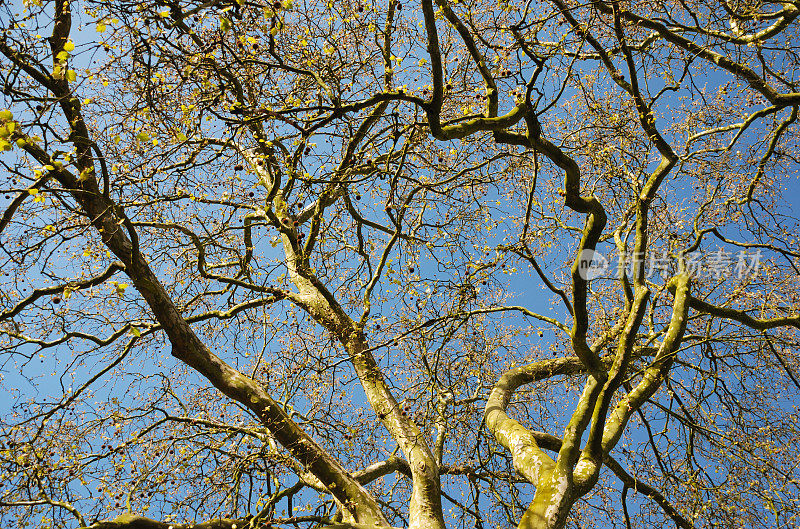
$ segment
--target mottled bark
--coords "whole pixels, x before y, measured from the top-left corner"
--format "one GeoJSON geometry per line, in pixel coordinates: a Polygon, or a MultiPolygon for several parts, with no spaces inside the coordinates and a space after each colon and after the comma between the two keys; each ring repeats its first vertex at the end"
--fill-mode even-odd
{"type": "Polygon", "coordinates": [[[291,279],[299,291],[294,301],[305,310],[320,324],[332,333],[345,347],[370,405],[398,444],[408,463],[412,480],[412,491],[409,506],[409,529],[444,529],[444,521],[442,512],[439,470],[436,460],[422,433],[417,426],[402,410],[388,386],[381,370],[369,349],[365,336],[356,323],[348,316],[329,291],[316,279],[307,262],[299,252],[290,233],[283,233],[283,244],[291,279]]]}
{"type": "MultiPolygon", "coordinates": [[[[75,199],[99,233],[104,244],[121,262],[136,289],[142,296],[167,335],[172,346],[172,355],[197,371],[225,395],[241,403],[255,414],[283,446],[328,489],[342,508],[348,521],[367,524],[389,525],[373,497],[343,468],[341,464],[293,422],[283,409],[260,384],[230,366],[210,351],[191,328],[138,248],[138,235],[122,210],[109,198],[100,192],[96,178],[79,179],[66,169],[57,168],[49,172],[75,199]]],[[[32,141],[24,145],[27,153],[44,165],[50,162],[50,156],[32,141]]],[[[79,104],[76,99],[74,104],[66,106],[71,123],[82,123],[79,104]]],[[[272,293],[278,300],[284,294],[276,290],[272,293]]],[[[73,100],[68,92],[63,92],[62,98],[73,100]]]]}

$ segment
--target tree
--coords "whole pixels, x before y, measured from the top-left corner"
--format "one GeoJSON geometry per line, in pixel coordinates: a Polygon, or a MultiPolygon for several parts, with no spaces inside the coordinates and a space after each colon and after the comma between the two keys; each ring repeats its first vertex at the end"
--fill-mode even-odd
{"type": "Polygon", "coordinates": [[[798,524],[798,259],[796,207],[798,84],[798,1],[624,2],[421,0],[420,4],[264,0],[27,1],[2,7],[0,146],[4,152],[0,350],[5,404],[0,449],[0,513],[5,527],[173,528],[460,527],[786,527],[798,524]]]}

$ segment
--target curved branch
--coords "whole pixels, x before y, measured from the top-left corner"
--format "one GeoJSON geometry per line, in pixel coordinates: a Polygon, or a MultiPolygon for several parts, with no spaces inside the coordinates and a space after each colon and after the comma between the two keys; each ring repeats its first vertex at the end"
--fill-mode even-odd
{"type": "MultiPolygon", "coordinates": [[[[693,524],[686,519],[666,498],[663,494],[654,487],[629,474],[612,456],[606,455],[604,459],[605,464],[625,485],[655,501],[670,518],[682,529],[694,529],[693,524]]],[[[544,432],[532,432],[540,446],[552,451],[558,452],[562,445],[562,439],[544,432]]]]}
{"type": "Polygon", "coordinates": [[[543,473],[551,471],[555,464],[554,460],[541,449],[537,437],[517,421],[507,416],[506,409],[513,394],[520,386],[559,375],[572,375],[586,372],[586,367],[578,357],[568,357],[537,362],[510,370],[502,375],[493,389],[487,401],[484,414],[484,422],[487,428],[495,437],[499,443],[511,453],[514,468],[532,484],[537,484],[543,473]]]}
{"type": "Polygon", "coordinates": [[[615,459],[610,456],[606,456],[604,463],[627,487],[636,491],[655,501],[662,509],[675,523],[680,529],[693,529],[694,525],[681,514],[664,496],[662,493],[650,485],[630,475],[615,459]]]}
{"type": "Polygon", "coordinates": [[[10,318],[21,312],[24,308],[43,296],[62,293],[65,289],[78,290],[99,285],[114,275],[118,271],[124,270],[124,265],[119,262],[115,262],[110,265],[98,276],[80,282],[74,281],[63,284],[41,289],[36,289],[26,298],[20,301],[17,305],[10,309],[0,313],[0,320],[10,318]]]}
{"type": "Polygon", "coordinates": [[[689,307],[701,313],[707,314],[736,321],[754,329],[762,331],[778,327],[789,326],[800,329],[800,315],[765,319],[760,319],[750,316],[746,311],[723,307],[716,306],[701,300],[692,296],[688,296],[689,307]]]}
{"type": "Polygon", "coordinates": [[[98,522],[79,529],[244,529],[248,527],[249,522],[249,518],[241,519],[226,519],[222,518],[207,521],[196,524],[192,523],[186,524],[159,521],[126,513],[112,520],[98,522]]]}
{"type": "Polygon", "coordinates": [[[0,218],[0,236],[10,222],[18,208],[24,203],[25,199],[31,195],[29,191],[35,189],[40,190],[50,177],[49,175],[44,175],[36,180],[28,190],[20,193],[17,197],[16,196],[0,218]]]}

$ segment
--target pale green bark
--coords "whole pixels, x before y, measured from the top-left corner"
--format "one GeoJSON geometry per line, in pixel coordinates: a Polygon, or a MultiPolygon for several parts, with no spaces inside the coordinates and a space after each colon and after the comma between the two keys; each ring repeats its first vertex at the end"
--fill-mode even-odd
{"type": "Polygon", "coordinates": [[[441,504],[441,487],[437,462],[422,433],[413,421],[403,414],[366,342],[366,338],[357,325],[344,311],[331,294],[315,277],[307,261],[299,252],[290,233],[284,232],[282,236],[287,265],[291,279],[299,292],[292,297],[293,301],[309,313],[313,319],[330,331],[343,345],[347,351],[369,403],[399,446],[408,462],[412,480],[412,490],[409,507],[409,529],[444,529],[444,523],[441,504]]]}

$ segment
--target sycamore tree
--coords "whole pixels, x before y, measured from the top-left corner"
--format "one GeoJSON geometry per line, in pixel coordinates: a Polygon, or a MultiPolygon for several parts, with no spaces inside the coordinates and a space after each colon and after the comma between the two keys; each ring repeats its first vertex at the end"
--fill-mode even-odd
{"type": "Polygon", "coordinates": [[[0,521],[5,528],[177,529],[522,527],[790,527],[800,524],[799,313],[797,219],[800,1],[722,1],[422,0],[418,3],[304,0],[26,0],[0,4],[0,164],[0,382],[3,391],[0,449],[0,521]]]}

